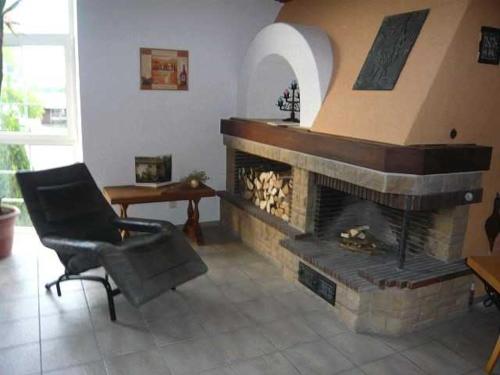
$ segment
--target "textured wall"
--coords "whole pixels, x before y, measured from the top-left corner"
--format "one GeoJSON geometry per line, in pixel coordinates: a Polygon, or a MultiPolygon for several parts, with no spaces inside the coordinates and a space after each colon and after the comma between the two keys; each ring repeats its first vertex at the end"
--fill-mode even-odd
{"type": "Polygon", "coordinates": [[[335,71],[328,95],[313,126],[313,130],[323,132],[400,144],[404,144],[422,105],[426,98],[444,57],[468,4],[467,0],[446,1],[440,0],[379,0],[375,1],[357,0],[294,0],[283,7],[276,21],[319,26],[329,34],[332,43],[335,60],[335,71]],[[352,89],[377,33],[384,16],[427,8],[432,9],[393,91],[356,91],[352,89]]]}
{"type": "MultiPolygon", "coordinates": [[[[194,169],[205,169],[211,178],[210,185],[221,190],[225,183],[225,152],[219,132],[219,119],[234,115],[236,111],[237,78],[247,47],[259,30],[274,20],[281,6],[277,2],[257,0],[178,0],[165,1],[154,0],[86,0],[78,2],[78,28],[83,150],[84,159],[100,185],[129,184],[134,182],[133,163],[135,155],[173,154],[174,178],[182,177],[194,169]],[[190,74],[189,91],[139,91],[139,47],[186,49],[190,51],[190,74]]],[[[132,206],[130,215],[168,219],[181,224],[186,218],[184,202],[175,209],[169,209],[167,204],[132,206]]],[[[202,200],[200,207],[202,220],[217,220],[219,215],[218,202],[213,198],[202,200]]]]}
{"type": "Polygon", "coordinates": [[[283,7],[276,21],[301,23],[320,26],[330,35],[336,58],[336,73],[327,98],[313,127],[317,131],[400,144],[437,143],[474,143],[493,146],[494,150],[491,169],[484,177],[484,202],[471,207],[464,254],[487,254],[487,242],[483,227],[484,222],[491,212],[495,192],[500,191],[500,90],[500,67],[476,63],[481,26],[500,27],[500,0],[380,0],[376,1],[354,0],[294,0],[283,7]],[[353,91],[352,87],[375,37],[384,16],[426,8],[432,9],[393,91],[353,91]],[[453,140],[448,136],[454,127],[458,132],[457,138],[453,140]]]}

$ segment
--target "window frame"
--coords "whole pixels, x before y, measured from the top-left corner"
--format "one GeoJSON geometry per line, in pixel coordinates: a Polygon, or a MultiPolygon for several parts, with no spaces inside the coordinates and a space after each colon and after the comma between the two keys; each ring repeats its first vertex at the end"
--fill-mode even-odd
{"type": "Polygon", "coordinates": [[[73,0],[68,0],[68,7],[69,27],[68,34],[18,34],[4,33],[3,47],[10,47],[35,46],[58,46],[63,47],[65,59],[66,99],[67,123],[67,134],[63,135],[36,134],[32,134],[25,132],[16,132],[0,131],[0,144],[48,145],[76,145],[78,141],[78,126],[79,122],[78,101],[77,74],[76,46],[75,42],[76,34],[76,28],[75,5],[73,0]]]}

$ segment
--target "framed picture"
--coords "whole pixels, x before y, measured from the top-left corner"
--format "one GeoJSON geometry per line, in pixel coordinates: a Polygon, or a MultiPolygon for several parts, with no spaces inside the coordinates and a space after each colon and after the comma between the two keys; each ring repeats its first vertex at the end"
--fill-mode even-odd
{"type": "Polygon", "coordinates": [[[140,65],[141,89],[146,90],[188,90],[189,72],[189,51],[181,50],[154,49],[148,48],[140,48],[140,65]]]}
{"type": "Polygon", "coordinates": [[[482,27],[481,32],[481,36],[482,34],[479,50],[479,56],[478,61],[479,63],[488,64],[499,65],[500,61],[500,29],[491,27],[482,27]]]}
{"type": "Polygon", "coordinates": [[[135,167],[136,185],[144,186],[157,187],[163,186],[171,183],[172,177],[172,155],[165,155],[154,157],[142,156],[135,156],[135,167]]]}

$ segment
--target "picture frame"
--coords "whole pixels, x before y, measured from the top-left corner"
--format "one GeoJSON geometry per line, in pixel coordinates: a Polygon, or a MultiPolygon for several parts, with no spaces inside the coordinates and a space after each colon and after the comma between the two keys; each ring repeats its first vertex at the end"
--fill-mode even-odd
{"type": "Polygon", "coordinates": [[[143,90],[188,90],[189,82],[189,52],[185,50],[161,49],[153,48],[140,48],[140,88],[143,90]]]}
{"type": "Polygon", "coordinates": [[[172,154],[167,155],[157,156],[152,157],[148,156],[135,156],[135,183],[139,186],[160,187],[172,183],[172,154]]]}

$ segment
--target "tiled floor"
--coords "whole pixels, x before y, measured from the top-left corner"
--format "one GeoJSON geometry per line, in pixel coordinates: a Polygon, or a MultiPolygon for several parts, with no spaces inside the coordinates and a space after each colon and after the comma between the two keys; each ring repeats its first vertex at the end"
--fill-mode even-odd
{"type": "Polygon", "coordinates": [[[211,245],[198,249],[210,268],[209,273],[161,297],[137,310],[119,296],[117,300],[118,321],[114,324],[109,321],[104,289],[99,285],[74,281],[63,284],[63,297],[47,292],[43,285],[60,274],[62,269],[53,251],[42,248],[33,233],[16,233],[15,253],[12,257],[0,261],[0,375],[39,374],[99,375],[103,374],[242,375],[333,375],[416,375],[427,374],[438,375],[479,374],[497,336],[500,314],[492,308],[487,311],[480,307],[463,317],[416,334],[400,338],[388,338],[350,333],[327,309],[327,305],[299,287],[282,279],[278,270],[263,258],[234,240],[220,240],[220,232],[213,228],[207,233],[211,245]]]}

